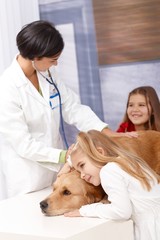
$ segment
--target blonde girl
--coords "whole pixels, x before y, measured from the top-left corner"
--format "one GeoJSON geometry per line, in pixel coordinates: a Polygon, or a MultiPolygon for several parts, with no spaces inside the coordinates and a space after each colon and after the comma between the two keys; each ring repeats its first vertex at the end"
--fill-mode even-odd
{"type": "Polygon", "coordinates": [[[160,177],[149,167],[145,161],[134,155],[120,148],[108,137],[99,131],[93,130],[86,133],[80,132],[78,136],[76,145],[72,150],[70,157],[70,163],[75,169],[81,173],[81,178],[90,183],[96,186],[101,185],[108,196],[109,204],[97,203],[83,206],[79,209],[65,214],[65,216],[72,217],[79,216],[103,218],[113,220],[127,220],[132,218],[134,225],[134,234],[135,240],[153,240],[160,239],[160,177]]]}

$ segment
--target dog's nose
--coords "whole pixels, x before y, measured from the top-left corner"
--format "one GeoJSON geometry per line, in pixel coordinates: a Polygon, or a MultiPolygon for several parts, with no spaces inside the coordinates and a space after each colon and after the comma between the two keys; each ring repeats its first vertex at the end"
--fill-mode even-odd
{"type": "Polygon", "coordinates": [[[47,201],[43,200],[45,201],[41,201],[40,204],[40,208],[43,210],[47,208],[48,206],[48,205],[47,201]]]}

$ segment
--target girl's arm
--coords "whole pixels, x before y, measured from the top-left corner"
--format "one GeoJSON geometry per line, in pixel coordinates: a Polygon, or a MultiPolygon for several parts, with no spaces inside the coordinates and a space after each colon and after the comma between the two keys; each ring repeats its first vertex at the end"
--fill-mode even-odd
{"type": "Polygon", "coordinates": [[[102,169],[100,174],[101,180],[102,185],[105,191],[108,195],[108,199],[111,203],[110,204],[96,203],[88,205],[83,206],[78,210],[65,214],[65,216],[73,217],[76,216],[97,217],[113,220],[125,220],[131,218],[132,208],[127,187],[128,183],[128,180],[126,179],[125,172],[118,167],[116,163],[109,163],[102,169]]]}

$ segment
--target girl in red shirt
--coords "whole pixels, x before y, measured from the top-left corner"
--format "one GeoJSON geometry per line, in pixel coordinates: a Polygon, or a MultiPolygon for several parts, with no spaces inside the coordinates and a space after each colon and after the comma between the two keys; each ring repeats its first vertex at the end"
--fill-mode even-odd
{"type": "Polygon", "coordinates": [[[136,88],[130,92],[128,97],[126,111],[122,122],[117,130],[117,132],[129,132],[143,130],[153,130],[160,131],[160,104],[158,96],[154,88],[149,86],[144,86],[136,88]]]}

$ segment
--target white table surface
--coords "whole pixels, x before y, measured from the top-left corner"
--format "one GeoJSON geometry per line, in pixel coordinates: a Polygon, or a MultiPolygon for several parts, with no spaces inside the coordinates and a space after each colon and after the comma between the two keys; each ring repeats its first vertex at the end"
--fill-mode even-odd
{"type": "Polygon", "coordinates": [[[0,202],[0,240],[66,240],[100,240],[120,240],[133,240],[133,226],[132,221],[120,222],[115,222],[97,218],[83,218],[85,217],[70,218],[62,216],[50,217],[44,216],[41,211],[38,203],[51,193],[51,188],[48,188],[41,191],[20,196],[13,198],[8,199],[0,202]]]}

